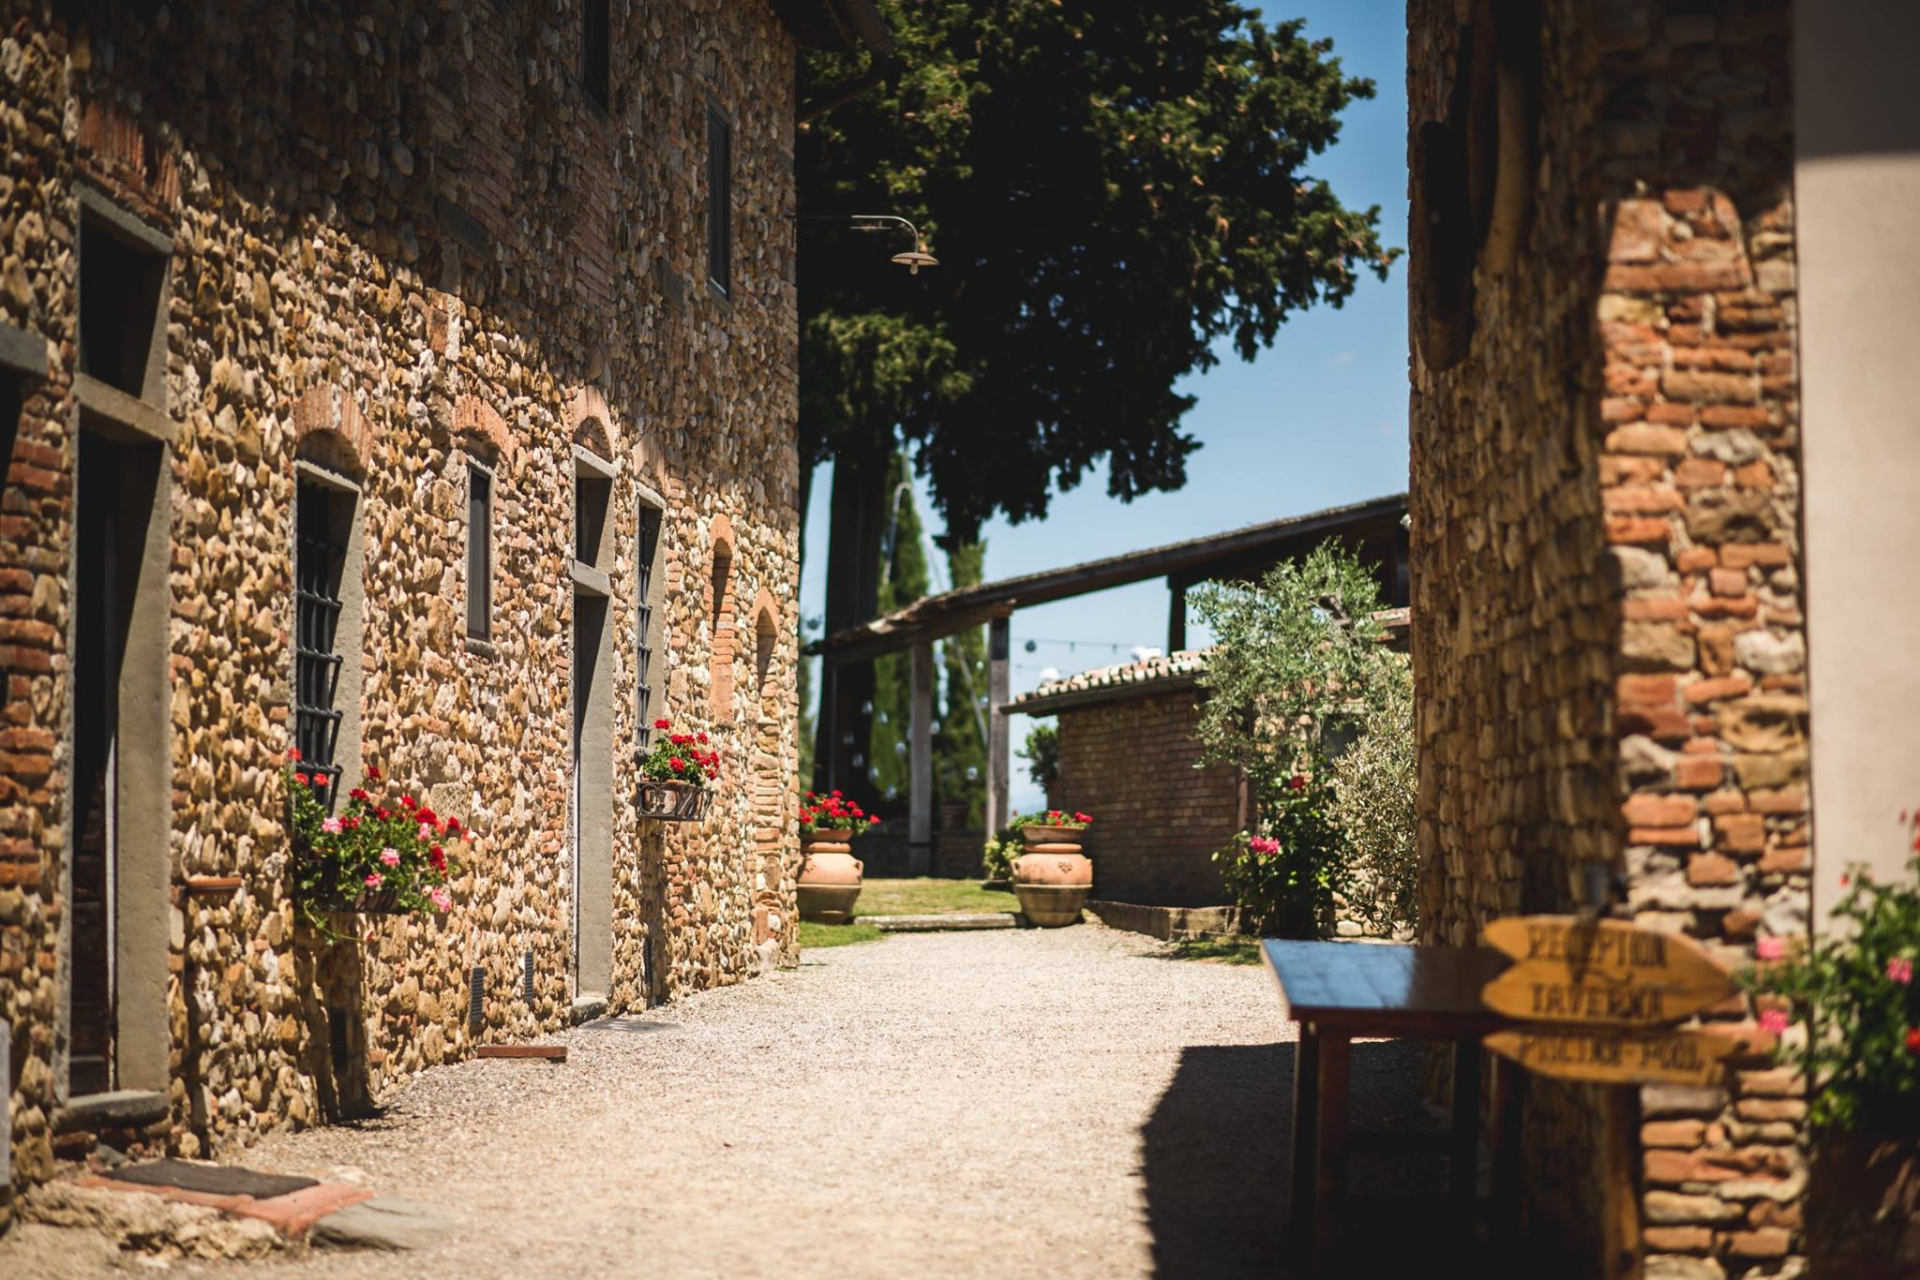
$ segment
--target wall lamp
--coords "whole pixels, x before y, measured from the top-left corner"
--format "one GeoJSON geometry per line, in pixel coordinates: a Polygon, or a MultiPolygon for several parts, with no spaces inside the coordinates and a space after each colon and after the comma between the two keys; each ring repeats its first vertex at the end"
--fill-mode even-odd
{"type": "Polygon", "coordinates": [[[905,218],[894,215],[803,215],[800,220],[822,222],[850,222],[852,231],[887,232],[897,227],[905,229],[913,238],[913,248],[893,255],[889,261],[908,267],[911,274],[917,275],[920,268],[939,266],[938,260],[927,251],[924,239],[915,225],[905,218]]]}

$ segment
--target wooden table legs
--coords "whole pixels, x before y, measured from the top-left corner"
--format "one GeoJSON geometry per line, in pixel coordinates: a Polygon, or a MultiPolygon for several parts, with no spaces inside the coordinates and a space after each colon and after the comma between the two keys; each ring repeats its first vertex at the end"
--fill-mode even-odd
{"type": "Polygon", "coordinates": [[[1305,1255],[1314,1274],[1323,1272],[1335,1250],[1346,1196],[1350,1085],[1350,1036],[1303,1024],[1296,1052],[1293,1109],[1293,1138],[1291,1227],[1296,1249],[1305,1255]]]}
{"type": "Polygon", "coordinates": [[[1454,1069],[1452,1119],[1449,1166],[1449,1191],[1464,1243],[1470,1246],[1473,1240],[1478,1179],[1481,1087],[1481,1053],[1478,1039],[1462,1039],[1455,1042],[1453,1060],[1454,1069]]]}

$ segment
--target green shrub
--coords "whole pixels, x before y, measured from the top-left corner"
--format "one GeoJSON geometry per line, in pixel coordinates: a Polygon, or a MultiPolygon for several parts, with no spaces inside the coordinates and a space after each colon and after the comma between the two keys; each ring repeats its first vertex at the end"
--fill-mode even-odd
{"type": "Polygon", "coordinates": [[[1371,932],[1387,935],[1416,923],[1418,902],[1417,807],[1417,758],[1411,665],[1402,659],[1389,665],[1381,700],[1367,708],[1359,719],[1360,738],[1333,762],[1334,814],[1350,851],[1352,876],[1345,892],[1348,908],[1371,932]]]}

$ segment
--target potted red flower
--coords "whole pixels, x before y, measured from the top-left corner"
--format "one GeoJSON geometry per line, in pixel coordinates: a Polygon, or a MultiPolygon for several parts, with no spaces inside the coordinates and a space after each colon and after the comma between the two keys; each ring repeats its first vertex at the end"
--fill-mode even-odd
{"type": "Polygon", "coordinates": [[[860,805],[836,790],[824,796],[809,790],[799,815],[803,858],[798,884],[798,908],[802,919],[824,923],[847,923],[852,917],[852,908],[863,887],[863,863],[851,855],[851,841],[880,824],[880,818],[864,812],[860,805]]]}
{"type": "Polygon", "coordinates": [[[329,770],[304,768],[299,750],[290,750],[282,774],[288,790],[297,900],[303,917],[328,939],[336,937],[323,920],[328,913],[404,914],[449,911],[453,901],[448,887],[454,868],[446,846],[472,838],[458,817],[441,816],[409,794],[391,794],[378,767],[367,768],[367,781],[379,791],[356,786],[337,815],[326,802],[328,788],[334,784],[329,770]]]}
{"type": "Polygon", "coordinates": [[[656,734],[647,753],[640,761],[641,781],[637,798],[641,816],[664,821],[692,821],[704,816],[710,800],[708,785],[719,777],[720,755],[718,748],[711,745],[706,732],[684,733],[674,731],[671,721],[662,718],[652,724],[656,734]]]}
{"type": "Polygon", "coordinates": [[[1052,809],[1048,811],[1015,817],[1009,827],[1018,831],[1027,851],[1012,861],[1013,890],[1029,923],[1046,928],[1077,924],[1092,887],[1091,861],[1081,852],[1081,834],[1092,821],[1090,814],[1052,809]]]}

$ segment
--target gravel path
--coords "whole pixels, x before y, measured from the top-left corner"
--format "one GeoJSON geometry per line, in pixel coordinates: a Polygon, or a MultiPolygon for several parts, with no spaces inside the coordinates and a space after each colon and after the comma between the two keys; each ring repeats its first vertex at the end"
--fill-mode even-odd
{"type": "MultiPolygon", "coordinates": [[[[243,1157],[249,1167],[364,1178],[380,1191],[448,1209],[463,1227],[448,1243],[407,1255],[318,1253],[249,1270],[334,1276],[648,1275],[673,1277],[1272,1276],[1284,1253],[1286,1106],[1294,1047],[1264,969],[1169,960],[1161,943],[1091,925],[1065,930],[895,936],[877,944],[811,952],[798,970],[688,1000],[612,1028],[571,1031],[569,1064],[475,1061],[424,1073],[378,1121],[271,1138],[243,1157]]],[[[1404,1045],[1356,1047],[1357,1122],[1418,1123],[1412,1060],[1404,1045]]]]}

